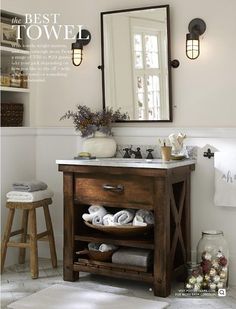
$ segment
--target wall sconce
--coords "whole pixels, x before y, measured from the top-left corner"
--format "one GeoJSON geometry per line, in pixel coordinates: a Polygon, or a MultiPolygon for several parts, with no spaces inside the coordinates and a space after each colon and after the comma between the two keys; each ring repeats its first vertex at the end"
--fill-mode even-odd
{"type": "Polygon", "coordinates": [[[206,29],[206,25],[204,21],[203,20],[199,18],[195,18],[190,22],[188,28],[189,32],[190,33],[186,34],[186,54],[189,59],[197,59],[200,54],[200,47],[199,36],[203,34],[204,33],[206,29]]]}
{"type": "Polygon", "coordinates": [[[83,57],[83,46],[88,44],[89,43],[91,39],[91,35],[89,31],[85,29],[84,29],[80,31],[82,32],[78,32],[75,43],[72,43],[72,61],[73,65],[78,66],[81,64],[83,57]]]}

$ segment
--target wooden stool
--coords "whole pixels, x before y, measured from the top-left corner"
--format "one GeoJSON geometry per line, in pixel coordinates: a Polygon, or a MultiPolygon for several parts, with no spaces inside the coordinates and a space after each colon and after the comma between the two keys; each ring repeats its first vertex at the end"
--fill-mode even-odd
{"type": "Polygon", "coordinates": [[[6,206],[9,210],[7,221],[3,238],[2,242],[1,261],[1,272],[3,271],[7,250],[8,247],[19,247],[19,263],[22,264],[25,262],[25,254],[26,248],[30,248],[30,267],[32,278],[34,279],[38,278],[38,252],[37,241],[43,237],[49,241],[50,250],[52,266],[55,268],[57,267],[57,260],[53,230],[50,214],[49,210],[48,205],[52,204],[52,199],[45,199],[40,201],[28,203],[29,202],[7,202],[6,206]],[[36,208],[43,207],[45,218],[47,231],[37,234],[36,208]],[[11,231],[15,212],[15,209],[23,210],[22,221],[22,225],[20,230],[11,231]],[[10,237],[14,236],[21,234],[21,242],[9,241],[10,237]],[[28,218],[29,216],[29,235],[27,235],[28,218]],[[29,236],[29,242],[26,241],[29,236]]]}

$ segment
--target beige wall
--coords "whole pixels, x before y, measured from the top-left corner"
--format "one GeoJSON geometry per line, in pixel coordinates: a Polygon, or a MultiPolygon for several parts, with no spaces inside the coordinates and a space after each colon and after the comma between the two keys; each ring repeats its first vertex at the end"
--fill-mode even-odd
{"type": "MultiPolygon", "coordinates": [[[[173,78],[174,126],[213,126],[217,127],[236,126],[236,103],[235,80],[236,64],[234,60],[236,45],[235,35],[236,31],[235,17],[236,5],[235,0],[227,0],[226,2],[210,0],[206,1],[202,0],[197,1],[189,0],[178,1],[174,0],[168,0],[170,6],[172,57],[180,60],[180,68],[172,70],[173,78]],[[199,59],[192,61],[185,56],[185,37],[190,20],[197,17],[203,18],[208,26],[201,43],[201,55],[199,59]]],[[[101,72],[96,68],[100,63],[100,12],[102,11],[162,4],[166,4],[166,1],[143,0],[95,0],[77,1],[73,0],[63,1],[56,1],[40,0],[40,8],[37,1],[22,0],[3,0],[2,7],[7,10],[23,13],[28,12],[53,12],[62,14],[61,20],[63,23],[82,24],[92,32],[92,41],[86,48],[85,59],[80,67],[72,67],[67,79],[52,79],[43,84],[38,85],[38,90],[32,98],[35,120],[33,125],[40,126],[70,126],[71,122],[59,122],[58,120],[63,113],[69,109],[73,109],[77,103],[84,104],[98,108],[102,106],[101,89],[101,72]]],[[[71,45],[68,41],[68,50],[71,45]]]]}

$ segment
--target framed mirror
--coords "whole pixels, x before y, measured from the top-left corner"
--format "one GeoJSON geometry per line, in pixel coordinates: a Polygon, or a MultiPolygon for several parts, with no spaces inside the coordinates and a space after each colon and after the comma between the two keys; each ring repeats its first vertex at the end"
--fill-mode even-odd
{"type": "Polygon", "coordinates": [[[120,108],[122,112],[127,112],[130,118],[129,122],[172,122],[171,76],[170,45],[169,5],[148,7],[105,12],[101,13],[102,72],[103,107],[111,107],[115,110],[120,108]]]}

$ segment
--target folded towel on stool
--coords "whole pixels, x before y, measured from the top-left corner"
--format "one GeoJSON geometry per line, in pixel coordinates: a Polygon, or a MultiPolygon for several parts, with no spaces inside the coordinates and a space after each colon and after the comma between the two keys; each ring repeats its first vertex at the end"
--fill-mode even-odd
{"type": "Polygon", "coordinates": [[[13,191],[31,192],[33,192],[41,190],[46,190],[48,186],[47,185],[47,184],[41,181],[34,180],[30,181],[19,181],[12,183],[13,191]]]}
{"type": "Polygon", "coordinates": [[[112,262],[117,264],[137,266],[144,267],[149,267],[152,262],[153,255],[151,250],[142,249],[136,248],[119,248],[112,256],[112,262]]]}
{"type": "Polygon", "coordinates": [[[113,218],[114,220],[115,225],[122,225],[130,223],[133,219],[135,214],[135,210],[133,209],[125,209],[127,210],[122,210],[116,213],[113,218]]]}
{"type": "Polygon", "coordinates": [[[52,198],[54,194],[53,195],[53,191],[46,189],[47,190],[43,190],[32,192],[27,192],[15,191],[11,191],[6,194],[7,200],[7,202],[25,202],[27,203],[34,202],[50,198],[52,198]]]}
{"type": "MultiPolygon", "coordinates": [[[[106,216],[107,211],[106,210],[103,206],[97,205],[91,205],[88,209],[89,214],[86,213],[82,215],[82,217],[85,221],[92,222],[93,218],[96,216],[101,216],[102,219],[105,214],[106,216]]],[[[100,218],[97,218],[96,221],[100,221],[98,219],[100,218]]]]}

